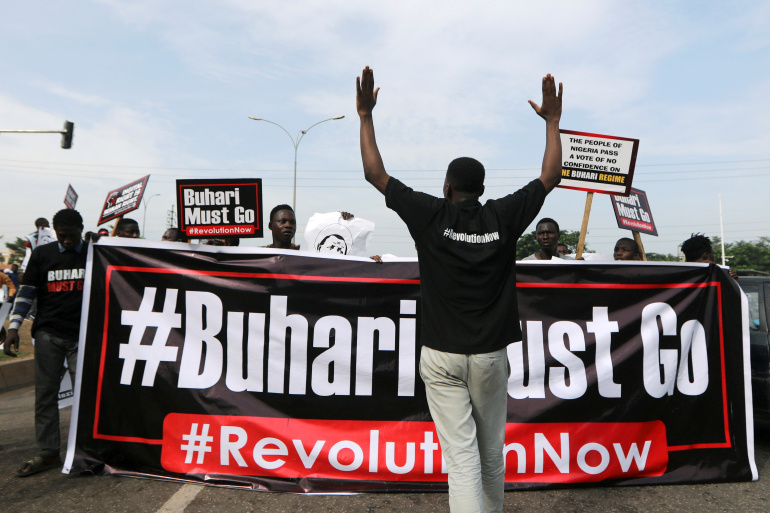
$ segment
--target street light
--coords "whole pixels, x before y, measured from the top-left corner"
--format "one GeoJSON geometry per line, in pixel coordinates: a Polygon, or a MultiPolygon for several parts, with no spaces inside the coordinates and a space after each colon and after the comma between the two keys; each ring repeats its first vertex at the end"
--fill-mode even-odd
{"type": "Polygon", "coordinates": [[[146,238],[145,230],[146,212],[147,206],[149,202],[152,198],[156,196],[160,196],[160,194],[154,194],[147,198],[143,198],[144,210],[143,214],[142,235],[146,238]]]}
{"type": "Polygon", "coordinates": [[[70,149],[72,145],[72,141],[74,133],[74,123],[66,120],[62,130],[0,130],[0,133],[57,133],[62,135],[61,144],[61,148],[66,149],[70,149]]]}
{"type": "Polygon", "coordinates": [[[281,125],[272,121],[262,118],[254,116],[249,116],[249,118],[258,121],[262,121],[270,123],[282,129],[290,138],[294,147],[294,164],[293,187],[293,194],[292,207],[296,212],[296,200],[297,178],[297,157],[298,147],[302,139],[310,129],[319,124],[329,121],[343,119],[345,115],[339,115],[315,123],[305,130],[300,130],[297,134],[296,139],[281,125]]]}

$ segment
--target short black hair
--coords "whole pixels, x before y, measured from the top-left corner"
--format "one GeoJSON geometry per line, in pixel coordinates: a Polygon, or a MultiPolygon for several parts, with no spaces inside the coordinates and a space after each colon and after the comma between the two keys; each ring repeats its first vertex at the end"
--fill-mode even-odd
{"type": "Polygon", "coordinates": [[[49,225],[49,221],[45,218],[42,217],[35,220],[35,225],[37,228],[44,227],[49,225]]]}
{"type": "Polygon", "coordinates": [[[685,255],[685,261],[690,262],[694,261],[701,257],[704,254],[708,252],[713,252],[712,245],[710,239],[701,233],[693,233],[691,237],[683,242],[681,247],[682,251],[685,255]]]}
{"type": "Polygon", "coordinates": [[[536,231],[538,226],[544,223],[552,223],[556,228],[557,233],[560,233],[560,230],[559,225],[554,219],[546,217],[539,220],[536,224],[536,231]]]}
{"type": "Polygon", "coordinates": [[[53,224],[54,228],[66,226],[69,227],[80,227],[82,230],[83,224],[83,219],[79,212],[73,209],[62,209],[55,214],[53,218],[53,224]]]}
{"type": "Polygon", "coordinates": [[[281,204],[276,206],[271,210],[269,220],[271,223],[274,216],[278,211],[283,210],[288,210],[294,213],[294,212],[293,208],[289,205],[285,204],[281,204]]]}
{"type": "Polygon", "coordinates": [[[480,195],[483,189],[485,174],[484,166],[478,161],[472,158],[466,157],[461,157],[454,160],[449,164],[446,175],[446,179],[457,191],[474,194],[478,193],[480,195]]]}
{"type": "Polygon", "coordinates": [[[638,244],[635,240],[630,238],[624,237],[621,238],[616,241],[615,247],[616,246],[621,242],[625,242],[630,244],[633,251],[638,254],[640,251],[638,244]]]}
{"type": "Polygon", "coordinates": [[[139,226],[137,221],[133,219],[124,217],[119,220],[115,228],[116,231],[119,230],[123,229],[130,225],[134,224],[138,227],[139,226]]]}

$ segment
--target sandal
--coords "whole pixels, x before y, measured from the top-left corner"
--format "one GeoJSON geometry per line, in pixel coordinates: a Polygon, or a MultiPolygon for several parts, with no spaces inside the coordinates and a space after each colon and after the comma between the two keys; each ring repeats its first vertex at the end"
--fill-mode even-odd
{"type": "Polygon", "coordinates": [[[38,456],[24,463],[15,473],[17,477],[26,477],[41,472],[62,466],[62,462],[60,457],[58,455],[46,457],[38,456]]]}

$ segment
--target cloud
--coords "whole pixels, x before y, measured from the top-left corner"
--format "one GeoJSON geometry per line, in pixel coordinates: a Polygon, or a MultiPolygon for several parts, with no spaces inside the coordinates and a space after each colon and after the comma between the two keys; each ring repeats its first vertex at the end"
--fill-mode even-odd
{"type": "Polygon", "coordinates": [[[70,90],[59,85],[50,84],[50,85],[45,86],[51,93],[87,106],[100,107],[106,106],[108,104],[108,100],[99,96],[90,94],[85,94],[70,90]]]}

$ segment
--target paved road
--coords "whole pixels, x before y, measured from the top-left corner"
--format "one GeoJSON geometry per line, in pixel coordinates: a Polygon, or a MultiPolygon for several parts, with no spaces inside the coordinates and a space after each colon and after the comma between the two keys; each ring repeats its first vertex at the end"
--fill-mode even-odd
{"type": "MultiPolygon", "coordinates": [[[[0,394],[0,512],[86,513],[91,512],[123,512],[132,513],[155,512],[289,512],[337,513],[402,511],[427,513],[448,511],[447,494],[429,493],[407,494],[371,494],[348,496],[312,496],[258,492],[143,479],[82,475],[65,475],[53,470],[24,479],[14,477],[13,472],[20,463],[35,454],[33,413],[34,391],[30,387],[0,394]]],[[[758,482],[705,485],[656,486],[616,488],[577,488],[542,491],[512,492],[505,494],[505,512],[522,512],[552,510],[559,513],[582,512],[622,513],[689,512],[770,512],[770,478],[758,482]]],[[[756,458],[761,477],[770,469],[770,427],[764,426],[757,430],[756,458]]],[[[70,413],[69,409],[62,411],[63,425],[68,425],[70,413]]]]}

